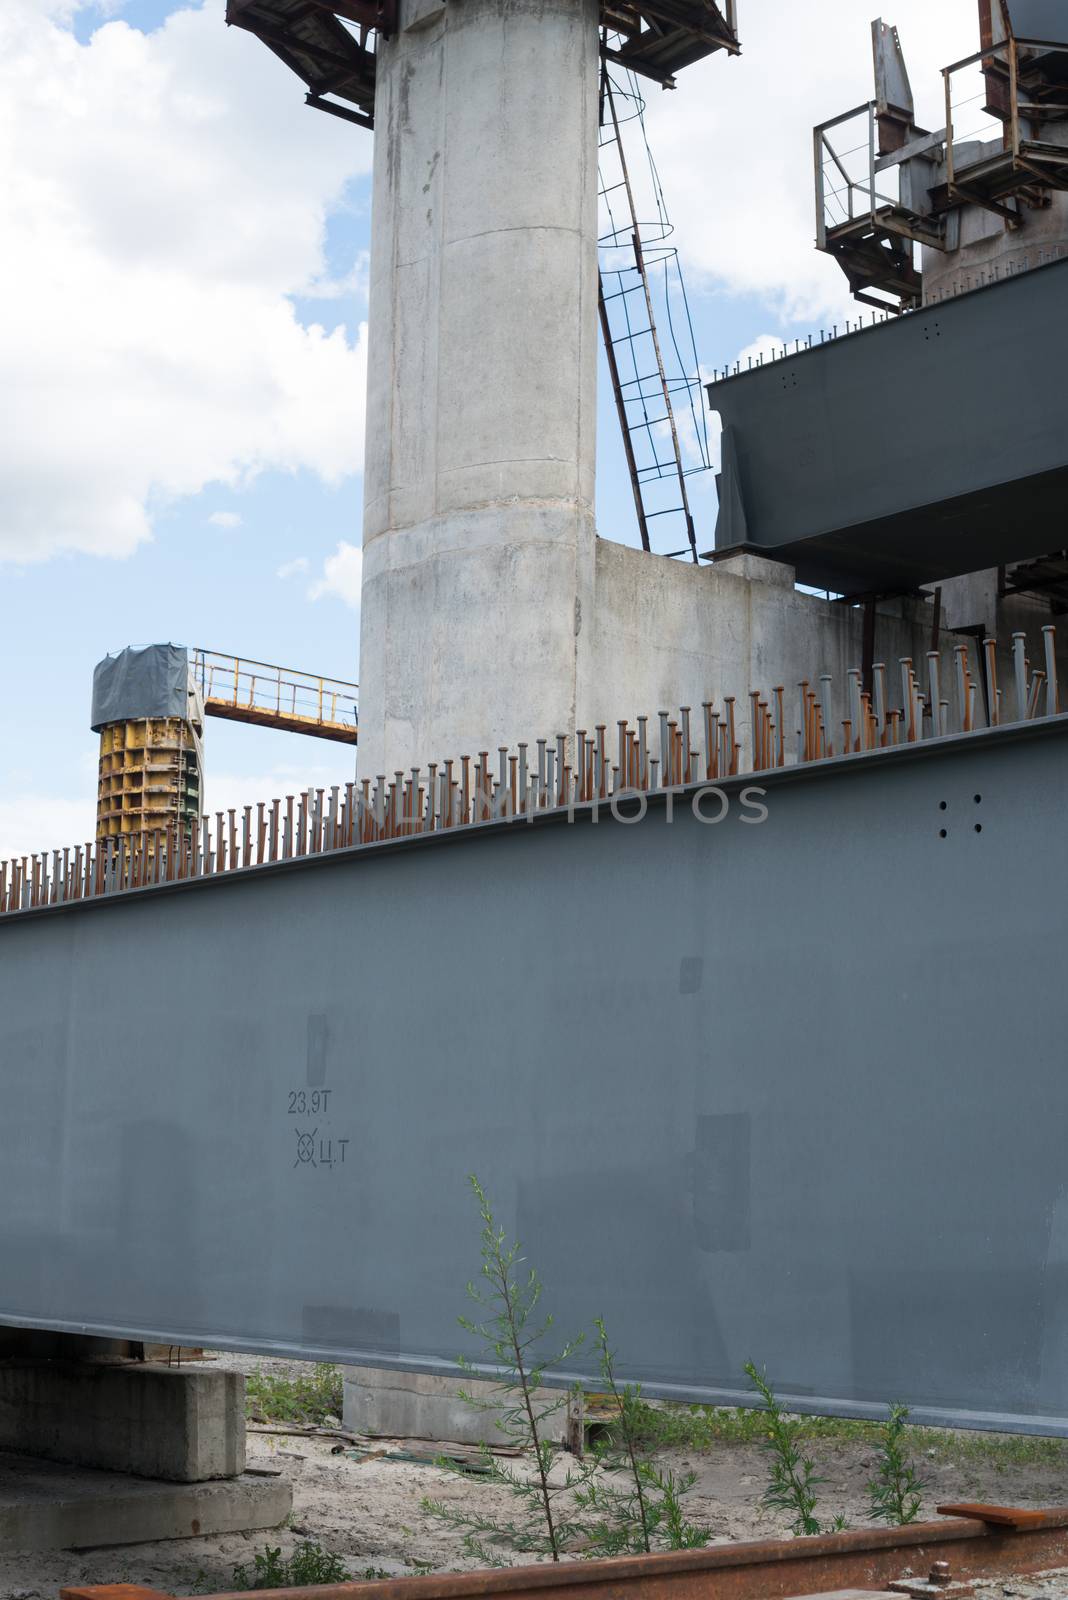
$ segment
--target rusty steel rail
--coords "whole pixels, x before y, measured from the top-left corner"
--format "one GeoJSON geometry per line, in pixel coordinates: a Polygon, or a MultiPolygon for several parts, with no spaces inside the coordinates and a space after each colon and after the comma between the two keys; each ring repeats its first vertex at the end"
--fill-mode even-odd
{"type": "Polygon", "coordinates": [[[793,714],[779,685],[767,696],[751,691],[747,716],[736,714],[735,696],[703,703],[698,714],[683,706],[675,719],[662,710],[650,729],[648,716],[617,723],[616,750],[608,748],[606,725],[548,739],[497,750],[496,773],[488,751],[392,774],[287,796],[202,818],[199,827],[176,832],[174,827],[0,861],[0,915],[17,914],[392,840],[405,840],[497,820],[525,819],[582,806],[643,806],[645,796],[842,757],[848,758],[982,728],[1055,716],[1060,712],[1054,626],[1043,627],[1044,665],[1032,670],[1023,633],[1013,634],[1013,690],[999,688],[996,640],[987,638],[973,656],[965,642],[955,645],[945,673],[939,650],[929,651],[924,683],[909,657],[899,660],[900,709],[889,706],[896,686],[884,663],[873,664],[871,693],[862,687],[862,669],[850,669],[836,710],[831,674],[798,684],[793,714]]]}
{"type": "MultiPolygon", "coordinates": [[[[926,1576],[935,1563],[948,1563],[952,1582],[1037,1572],[1068,1564],[1068,1506],[1035,1511],[983,1505],[938,1507],[945,1520],[892,1528],[867,1528],[810,1537],[719,1545],[704,1549],[590,1561],[270,1590],[273,1600],[497,1600],[627,1600],[628,1594],[636,1600],[777,1600],[850,1588],[882,1589],[905,1578],[926,1576]]],[[[128,1585],[63,1587],[59,1600],[175,1600],[153,1589],[128,1585]]],[[[240,1600],[236,1594],[220,1593],[205,1600],[240,1600]]]]}

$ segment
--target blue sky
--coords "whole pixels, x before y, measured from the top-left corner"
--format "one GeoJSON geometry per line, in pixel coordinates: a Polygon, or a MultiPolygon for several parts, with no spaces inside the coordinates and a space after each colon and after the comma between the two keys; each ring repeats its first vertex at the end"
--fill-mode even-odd
{"type": "MultiPolygon", "coordinates": [[[[354,680],[358,663],[358,613],[326,565],[345,545],[359,544],[361,504],[358,433],[360,326],[366,315],[370,135],[302,107],[300,85],[250,36],[224,29],[220,1],[110,0],[71,9],[70,0],[14,0],[13,45],[27,57],[67,52],[58,67],[64,116],[82,118],[73,141],[63,128],[16,153],[22,275],[9,312],[14,346],[25,347],[25,365],[4,381],[23,396],[25,438],[0,463],[15,510],[10,538],[0,536],[1,644],[6,693],[0,708],[0,854],[52,846],[91,834],[96,742],[87,725],[92,666],[105,652],[167,638],[354,680]],[[278,341],[267,370],[260,363],[265,344],[278,341]],[[69,182],[71,197],[56,203],[53,188],[69,182]]],[[[836,267],[813,256],[804,128],[868,94],[867,15],[853,0],[823,0],[829,19],[850,17],[808,105],[797,106],[795,63],[783,60],[783,126],[753,141],[751,175],[744,148],[723,145],[724,120],[746,116],[751,94],[774,106],[774,85],[736,63],[714,62],[707,82],[725,85],[723,106],[710,110],[705,91],[650,100],[651,137],[682,249],[699,358],[704,368],[727,363],[759,341],[804,334],[848,307],[836,267]]],[[[352,753],[345,748],[218,722],[209,722],[206,771],[211,806],[264,798],[306,773],[310,782],[344,781],[352,753]]],[[[598,526],[605,537],[637,542],[616,419],[607,381],[601,381],[599,418],[598,526]]],[[[779,0],[746,0],[759,46],[782,32],[779,0]]],[[[691,480],[700,540],[711,545],[716,507],[711,478],[691,480]]],[[[949,0],[959,54],[971,48],[971,0],[949,0]]],[[[947,37],[919,39],[924,59],[938,60],[947,37]]],[[[919,0],[904,0],[898,11],[923,16],[919,0]]]]}

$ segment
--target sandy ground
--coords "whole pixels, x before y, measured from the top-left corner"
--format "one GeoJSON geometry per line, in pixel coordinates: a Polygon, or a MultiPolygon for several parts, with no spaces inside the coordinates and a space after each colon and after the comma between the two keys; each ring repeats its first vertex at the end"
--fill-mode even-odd
{"type": "MultiPolygon", "coordinates": [[[[134,1582],[182,1596],[226,1590],[232,1586],[234,1566],[273,1545],[287,1554],[303,1539],[310,1539],[344,1559],[353,1577],[361,1577],[368,1566],[396,1575],[469,1567],[457,1533],[422,1510],[424,1496],[507,1514],[507,1497],[476,1479],[458,1478],[435,1467],[382,1459],[361,1461],[330,1453],[337,1440],[257,1431],[249,1432],[248,1464],[280,1466],[294,1488],[294,1510],[288,1526],[270,1532],[65,1553],[0,1556],[0,1600],[55,1600],[63,1584],[134,1582]]],[[[715,1542],[786,1535],[787,1526],[758,1505],[766,1477],[762,1452],[753,1446],[719,1446],[710,1453],[666,1452],[663,1460],[678,1469],[694,1468],[699,1480],[687,1503],[688,1518],[711,1529],[715,1542]]],[[[1063,1472],[1037,1466],[958,1466],[935,1460],[918,1462],[929,1483],[923,1512],[946,1500],[986,1500],[1019,1505],[1058,1505],[1068,1500],[1063,1472]]],[[[869,1446],[850,1442],[815,1445],[811,1451],[824,1478],[817,1515],[843,1513],[851,1527],[867,1522],[864,1487],[874,1460],[869,1446]]],[[[1040,1580],[1010,1579],[983,1586],[984,1596],[1068,1596],[1067,1572],[1040,1580]]],[[[229,1356],[222,1360],[245,1371],[264,1369],[289,1377],[300,1370],[298,1363],[229,1356]]]]}

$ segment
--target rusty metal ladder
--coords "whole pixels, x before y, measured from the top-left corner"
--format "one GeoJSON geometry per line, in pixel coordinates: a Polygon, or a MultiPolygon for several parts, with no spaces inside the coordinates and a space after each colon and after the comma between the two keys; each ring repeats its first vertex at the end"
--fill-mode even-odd
{"type": "Polygon", "coordinates": [[[651,552],[650,522],[662,518],[685,538],[684,548],[663,553],[688,556],[698,564],[697,542],[686,479],[690,473],[710,467],[703,412],[699,404],[693,418],[698,460],[687,466],[673,397],[685,392],[692,412],[698,377],[692,330],[675,249],[663,243],[670,233],[651,156],[650,167],[657,194],[658,218],[651,224],[641,223],[621,128],[623,121],[638,120],[644,137],[643,106],[635,81],[614,82],[606,57],[602,65],[599,156],[599,200],[606,223],[600,234],[599,313],[604,346],[620,425],[642,548],[651,552]],[[684,352],[679,349],[680,331],[673,326],[668,268],[674,267],[685,320],[684,352]],[[665,308],[672,341],[668,360],[657,329],[656,298],[665,308]],[[649,255],[664,268],[664,290],[654,291],[649,255]],[[620,114],[620,99],[634,107],[629,118],[620,114]],[[666,503],[656,486],[670,484],[670,497],[666,503]]]}

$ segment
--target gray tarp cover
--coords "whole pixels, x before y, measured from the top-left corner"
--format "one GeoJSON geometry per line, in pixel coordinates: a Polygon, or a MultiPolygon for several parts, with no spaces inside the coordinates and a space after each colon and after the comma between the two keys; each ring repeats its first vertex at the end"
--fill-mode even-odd
{"type": "Polygon", "coordinates": [[[189,660],[186,648],[171,644],[159,644],[140,648],[128,648],[99,662],[94,670],[91,725],[94,732],[111,723],[147,717],[179,717],[185,719],[189,717],[189,660]]]}

